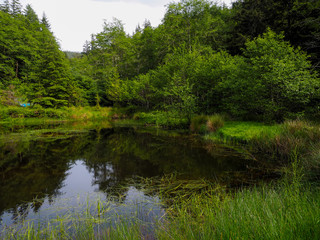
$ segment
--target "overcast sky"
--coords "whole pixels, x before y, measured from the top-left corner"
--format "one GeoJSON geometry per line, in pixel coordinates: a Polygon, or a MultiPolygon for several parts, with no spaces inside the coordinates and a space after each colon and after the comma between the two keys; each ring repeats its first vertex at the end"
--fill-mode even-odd
{"type": "MultiPolygon", "coordinates": [[[[62,50],[76,51],[81,52],[85,41],[90,39],[91,34],[101,32],[104,20],[108,21],[112,21],[113,17],[117,18],[123,22],[126,32],[132,34],[138,24],[142,25],[146,19],[150,20],[152,26],[156,27],[160,24],[166,10],[165,5],[171,2],[177,2],[180,0],[20,0],[24,7],[29,3],[41,18],[44,11],[51,25],[51,29],[57,38],[61,46],[62,50]]],[[[217,2],[224,2],[229,5],[232,0],[221,0],[217,2]]]]}

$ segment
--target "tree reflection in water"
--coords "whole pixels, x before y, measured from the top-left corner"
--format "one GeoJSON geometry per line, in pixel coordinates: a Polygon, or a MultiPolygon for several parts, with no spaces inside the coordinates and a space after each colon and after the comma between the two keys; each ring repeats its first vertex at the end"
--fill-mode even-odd
{"type": "MultiPolygon", "coordinates": [[[[224,147],[206,148],[204,143],[197,138],[186,134],[153,134],[144,129],[124,128],[107,128],[88,131],[81,134],[66,136],[62,134],[55,134],[58,136],[43,137],[37,140],[35,139],[11,141],[1,141],[0,146],[0,217],[6,214],[15,219],[26,217],[32,212],[37,214],[44,205],[54,205],[57,200],[67,196],[71,186],[69,180],[71,175],[90,185],[87,189],[82,189],[89,194],[97,192],[120,203],[127,202],[140,194],[139,187],[129,184],[127,180],[137,177],[151,177],[174,172],[178,172],[187,178],[212,178],[229,171],[245,171],[246,160],[236,153],[224,147]],[[79,165],[79,160],[86,170],[77,177],[75,167],[79,165]]],[[[123,209],[119,211],[127,211],[123,209]]]]}

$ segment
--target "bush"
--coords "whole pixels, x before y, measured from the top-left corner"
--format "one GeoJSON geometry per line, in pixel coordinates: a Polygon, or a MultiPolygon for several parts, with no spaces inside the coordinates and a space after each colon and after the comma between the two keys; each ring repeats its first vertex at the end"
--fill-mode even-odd
{"type": "Polygon", "coordinates": [[[289,43],[284,41],[282,35],[278,35],[269,30],[262,36],[248,42],[244,51],[244,57],[240,57],[238,61],[234,63],[235,65],[234,73],[229,74],[217,87],[222,97],[222,107],[232,115],[243,119],[250,120],[276,121],[280,122],[289,117],[297,117],[303,115],[309,105],[313,99],[318,99],[319,93],[319,79],[317,73],[311,71],[311,64],[308,60],[308,56],[299,49],[294,49],[289,43]]]}
{"type": "Polygon", "coordinates": [[[146,124],[153,124],[159,126],[165,127],[171,129],[186,128],[188,121],[187,119],[184,119],[180,117],[180,116],[173,112],[156,111],[152,111],[147,113],[143,112],[134,115],[134,118],[138,119],[146,124]]]}
{"type": "Polygon", "coordinates": [[[191,120],[190,129],[192,132],[199,133],[204,133],[206,128],[206,124],[208,119],[208,116],[204,115],[200,115],[193,117],[191,120]]]}

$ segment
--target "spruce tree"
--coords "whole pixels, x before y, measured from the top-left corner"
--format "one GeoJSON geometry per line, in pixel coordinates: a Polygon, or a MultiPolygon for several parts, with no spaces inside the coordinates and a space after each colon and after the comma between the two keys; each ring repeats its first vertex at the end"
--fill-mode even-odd
{"type": "Polygon", "coordinates": [[[10,5],[11,10],[11,14],[15,16],[22,13],[22,6],[19,0],[12,0],[11,4],[10,5]]]}
{"type": "Polygon", "coordinates": [[[9,13],[10,11],[10,5],[9,0],[5,0],[3,4],[0,5],[0,10],[6,13],[9,13]]]}
{"type": "Polygon", "coordinates": [[[30,4],[27,4],[25,9],[24,12],[25,17],[27,18],[30,23],[35,24],[39,24],[39,20],[37,15],[33,9],[30,4]]]}
{"type": "Polygon", "coordinates": [[[51,27],[49,22],[45,13],[44,12],[41,20],[41,24],[46,28],[49,30],[51,30],[51,27]]]}

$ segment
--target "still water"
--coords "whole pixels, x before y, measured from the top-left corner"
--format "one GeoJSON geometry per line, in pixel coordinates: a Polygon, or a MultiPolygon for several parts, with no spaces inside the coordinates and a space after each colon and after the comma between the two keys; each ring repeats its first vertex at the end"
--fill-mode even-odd
{"type": "Polygon", "coordinates": [[[135,179],[152,177],[175,173],[186,179],[217,179],[221,176],[232,176],[238,173],[246,173],[250,161],[238,152],[227,147],[205,143],[196,136],[185,133],[170,132],[134,127],[109,127],[83,131],[73,134],[66,134],[55,131],[42,132],[35,137],[28,137],[27,129],[19,139],[19,134],[3,136],[0,142],[0,226],[13,224],[21,220],[43,221],[54,217],[67,211],[79,211],[98,199],[105,202],[112,197],[113,200],[109,207],[114,213],[129,216],[134,215],[140,219],[147,221],[162,214],[164,210],[158,197],[147,193],[135,183],[135,179]]]}

